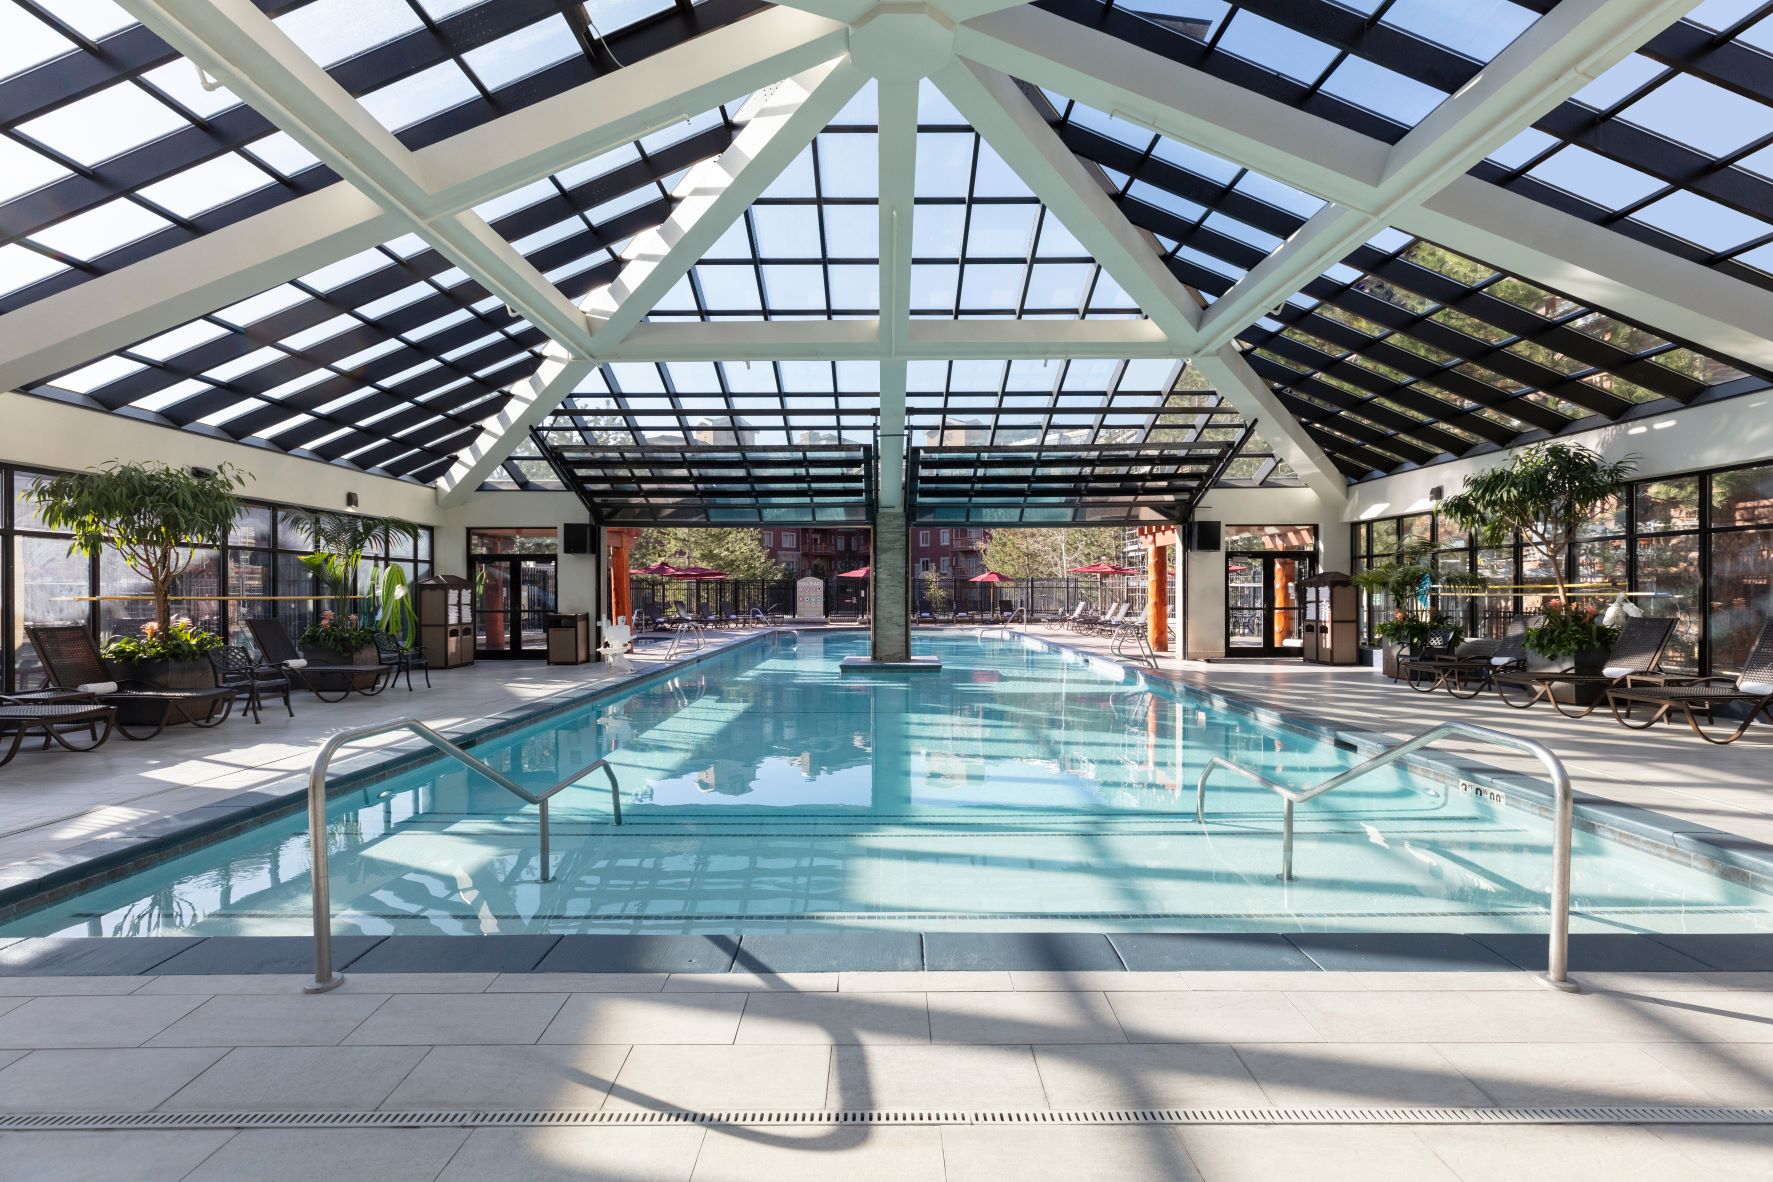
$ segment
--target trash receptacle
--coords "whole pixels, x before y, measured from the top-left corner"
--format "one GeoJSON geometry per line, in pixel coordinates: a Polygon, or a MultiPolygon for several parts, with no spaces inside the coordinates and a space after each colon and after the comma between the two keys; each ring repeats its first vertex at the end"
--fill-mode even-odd
{"type": "Polygon", "coordinates": [[[588,613],[571,614],[549,614],[547,618],[547,662],[551,665],[573,665],[587,663],[591,654],[590,631],[590,618],[588,613]]]}

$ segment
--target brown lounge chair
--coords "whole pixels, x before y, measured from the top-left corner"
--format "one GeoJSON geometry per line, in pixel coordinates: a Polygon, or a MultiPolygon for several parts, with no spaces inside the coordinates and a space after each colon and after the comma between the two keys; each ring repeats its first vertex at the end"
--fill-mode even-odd
{"type": "Polygon", "coordinates": [[[9,763],[18,751],[26,734],[39,729],[44,735],[44,750],[48,749],[52,740],[69,751],[88,751],[102,745],[109,737],[115,725],[116,711],[114,707],[87,702],[52,701],[35,701],[25,698],[0,695],[0,736],[11,734],[11,743],[0,756],[0,768],[9,763]],[[84,724],[92,740],[83,746],[71,743],[66,736],[65,729],[84,724]],[[102,721],[103,733],[97,728],[102,721]]]}
{"type": "Polygon", "coordinates": [[[1741,671],[1736,677],[1722,676],[1678,678],[1663,674],[1660,685],[1640,685],[1627,678],[1624,686],[1608,689],[1607,701],[1617,721],[1632,729],[1646,729],[1679,709],[1696,735],[1708,742],[1721,745],[1730,743],[1741,737],[1756,718],[1764,714],[1773,723],[1773,619],[1765,623],[1741,671]],[[1719,739],[1703,730],[1698,716],[1704,714],[1706,726],[1715,726],[1713,710],[1722,705],[1740,705],[1748,707],[1739,725],[1719,739]],[[1640,723],[1627,720],[1633,706],[1646,705],[1657,707],[1647,722],[1640,723]],[[1627,706],[1622,716],[1620,705],[1627,706]]]}
{"type": "Polygon", "coordinates": [[[1514,669],[1524,664],[1526,659],[1525,636],[1527,622],[1524,616],[1511,622],[1502,640],[1471,640],[1458,647],[1451,657],[1405,658],[1401,671],[1410,687],[1421,692],[1430,692],[1444,686],[1453,697],[1464,699],[1474,698],[1491,686],[1492,675],[1514,669]]]}
{"type": "Polygon", "coordinates": [[[1655,676],[1676,620],[1664,617],[1629,617],[1600,670],[1572,668],[1559,671],[1520,670],[1493,674],[1491,681],[1503,703],[1523,710],[1544,699],[1566,717],[1583,718],[1608,700],[1605,691],[1627,684],[1627,678],[1655,676]],[[1571,686],[1570,702],[1561,702],[1557,696],[1558,686],[1571,686]],[[1595,694],[1586,705],[1580,703],[1579,689],[1593,689],[1595,694]]]}
{"type": "Polygon", "coordinates": [[[308,663],[300,654],[294,642],[278,619],[261,617],[247,620],[249,628],[264,660],[268,665],[289,675],[323,702],[342,702],[353,691],[372,697],[392,682],[392,667],[379,663],[372,665],[339,664],[321,665],[308,663]]]}
{"type": "Polygon", "coordinates": [[[153,738],[169,725],[181,722],[200,728],[216,727],[230,715],[234,699],[233,690],[220,688],[178,690],[157,688],[138,681],[118,681],[106,668],[95,642],[84,627],[77,625],[27,626],[27,636],[47,672],[52,686],[62,692],[84,694],[91,702],[116,708],[116,729],[128,739],[140,741],[153,738]],[[145,733],[134,733],[131,728],[146,728],[145,733]],[[103,686],[111,689],[84,688],[103,686]]]}

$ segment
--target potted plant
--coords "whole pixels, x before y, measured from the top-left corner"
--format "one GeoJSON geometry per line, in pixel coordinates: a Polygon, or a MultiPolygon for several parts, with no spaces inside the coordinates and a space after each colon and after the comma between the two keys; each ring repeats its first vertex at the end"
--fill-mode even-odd
{"type": "Polygon", "coordinates": [[[70,551],[93,557],[107,547],[149,584],[155,619],[139,636],[117,638],[107,645],[103,655],[129,671],[124,675],[168,688],[214,684],[205,653],[225,643],[224,638],[194,627],[186,618],[175,629],[170,603],[176,580],[192,565],[198,550],[222,547],[242,507],[236,491],[246,480],[240,469],[225,463],[210,471],[160,464],[111,462],[100,468],[37,480],[29,491],[46,526],[71,532],[70,551]]]}
{"type": "MultiPolygon", "coordinates": [[[[1419,651],[1435,628],[1453,627],[1457,642],[1463,629],[1449,617],[1428,607],[1428,593],[1437,578],[1436,562],[1441,548],[1423,538],[1404,539],[1392,557],[1354,575],[1355,584],[1366,591],[1385,594],[1393,605],[1391,615],[1375,624],[1373,631],[1382,642],[1381,671],[1386,677],[1399,677],[1398,659],[1407,651],[1419,651]]],[[[1484,580],[1470,574],[1441,574],[1442,585],[1480,586],[1484,580]]]]}
{"type": "Polygon", "coordinates": [[[360,593],[359,574],[364,561],[371,551],[387,553],[398,538],[416,541],[419,531],[413,523],[397,518],[309,510],[294,512],[294,524],[308,539],[315,552],[299,559],[311,569],[335,599],[334,614],[340,618],[357,615],[356,600],[364,599],[380,602],[385,579],[372,569],[370,583],[375,590],[366,595],[360,593]]]}
{"type": "Polygon", "coordinates": [[[1597,669],[1605,665],[1609,651],[1618,638],[1621,629],[1604,624],[1602,607],[1595,604],[1553,599],[1542,605],[1539,622],[1526,630],[1525,639],[1528,651],[1575,668],[1597,669]]]}
{"type": "Polygon", "coordinates": [[[330,610],[322,612],[318,621],[304,629],[298,639],[306,658],[318,664],[355,664],[372,666],[380,664],[374,629],[364,624],[356,614],[341,616],[330,610]]]}

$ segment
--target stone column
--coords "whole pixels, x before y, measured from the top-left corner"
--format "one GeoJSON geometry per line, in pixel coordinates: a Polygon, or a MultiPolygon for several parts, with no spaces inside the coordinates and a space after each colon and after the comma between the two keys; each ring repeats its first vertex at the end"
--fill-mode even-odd
{"type": "Polygon", "coordinates": [[[908,531],[904,509],[877,507],[873,529],[870,589],[872,656],[877,661],[905,662],[910,658],[909,638],[910,618],[908,563],[908,531]]]}
{"type": "Polygon", "coordinates": [[[1167,652],[1169,647],[1168,637],[1169,617],[1168,590],[1168,569],[1169,547],[1148,542],[1147,556],[1148,560],[1147,633],[1153,652],[1167,652]]]}

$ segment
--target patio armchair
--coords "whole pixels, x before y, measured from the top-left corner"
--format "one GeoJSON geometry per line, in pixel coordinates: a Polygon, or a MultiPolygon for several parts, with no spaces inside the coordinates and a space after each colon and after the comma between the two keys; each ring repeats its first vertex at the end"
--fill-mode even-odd
{"type": "Polygon", "coordinates": [[[1643,679],[1628,676],[1620,686],[1609,687],[1605,698],[1616,720],[1631,729],[1644,730],[1678,710],[1695,734],[1711,744],[1726,745],[1740,738],[1757,717],[1764,716],[1773,723],[1773,620],[1768,620],[1762,628],[1739,674],[1735,676],[1679,677],[1663,674],[1654,679],[1662,684],[1636,684],[1643,679]],[[1717,726],[1714,711],[1721,706],[1745,707],[1744,715],[1738,726],[1716,738],[1700,725],[1701,714],[1707,726],[1717,726]],[[1654,712],[1647,722],[1627,721],[1633,707],[1640,705],[1654,706],[1654,712]]]}
{"type": "Polygon", "coordinates": [[[93,703],[116,708],[115,728],[129,740],[149,740],[174,723],[182,722],[201,728],[217,726],[230,715],[235,696],[232,690],[220,688],[171,690],[157,688],[138,681],[116,680],[107,668],[93,639],[84,626],[75,625],[27,626],[27,636],[47,672],[52,687],[71,695],[76,694],[93,703]],[[137,733],[132,728],[145,728],[145,733],[137,733]]]}
{"type": "MultiPolygon", "coordinates": [[[[0,767],[4,767],[17,753],[26,735],[39,730],[44,735],[43,749],[47,750],[52,741],[70,751],[89,751],[101,746],[113,732],[117,713],[115,707],[89,702],[58,700],[34,700],[30,697],[0,695],[0,740],[10,734],[10,743],[0,754],[0,767]],[[91,740],[83,746],[68,741],[67,732],[83,724],[91,740]],[[103,722],[102,734],[97,728],[103,722]]],[[[60,700],[68,695],[54,695],[60,700]]]]}
{"type": "Polygon", "coordinates": [[[302,658],[293,640],[277,618],[261,617],[248,620],[249,628],[266,662],[289,675],[323,702],[341,702],[354,691],[369,697],[379,693],[391,682],[391,668],[379,662],[374,665],[340,664],[313,664],[302,658]]]}
{"type": "Polygon", "coordinates": [[[1625,685],[1630,677],[1654,676],[1676,622],[1668,617],[1632,617],[1627,619],[1600,670],[1573,668],[1557,671],[1514,670],[1492,674],[1491,682],[1501,700],[1512,708],[1525,709],[1544,699],[1562,715],[1573,718],[1585,717],[1607,700],[1610,688],[1625,685]],[[1569,703],[1558,700],[1559,686],[1571,686],[1569,703]],[[1584,704],[1581,691],[1592,691],[1592,697],[1584,704]]]}
{"type": "Polygon", "coordinates": [[[1469,640],[1460,645],[1448,656],[1405,657],[1400,662],[1400,670],[1410,687],[1421,692],[1429,692],[1444,687],[1455,698],[1471,699],[1490,687],[1493,675],[1524,666],[1527,656],[1525,644],[1526,618],[1522,617],[1511,622],[1502,640],[1469,640]]]}
{"type": "Polygon", "coordinates": [[[208,656],[217,686],[231,689],[237,698],[243,699],[255,725],[261,721],[261,707],[266,697],[281,699],[289,715],[293,718],[290,677],[284,672],[254,660],[246,648],[239,646],[225,646],[211,651],[208,656]]]}
{"type": "Polygon", "coordinates": [[[404,675],[409,693],[414,690],[411,674],[415,668],[421,671],[427,688],[431,688],[428,670],[428,660],[423,650],[403,643],[393,635],[378,631],[375,635],[375,642],[381,664],[391,669],[390,683],[397,681],[404,675]]]}

